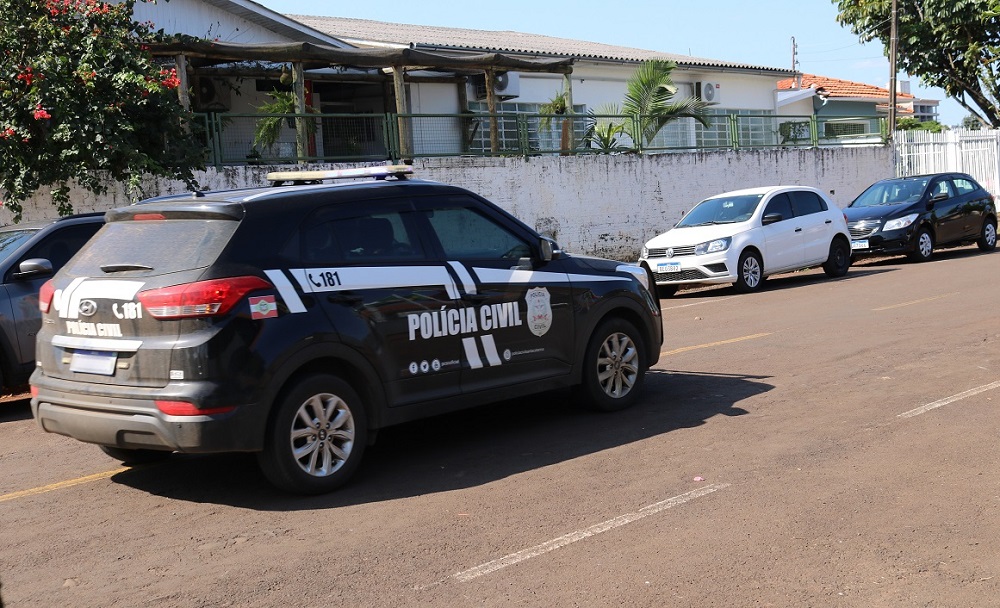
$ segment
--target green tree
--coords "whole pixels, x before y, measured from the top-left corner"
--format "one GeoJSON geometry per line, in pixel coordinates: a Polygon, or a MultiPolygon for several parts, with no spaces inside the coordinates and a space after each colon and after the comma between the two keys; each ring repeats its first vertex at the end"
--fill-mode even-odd
{"type": "Polygon", "coordinates": [[[687,117],[693,118],[707,128],[708,122],[705,113],[710,104],[697,98],[690,98],[674,101],[677,89],[672,80],[672,72],[677,66],[674,61],[649,60],[639,65],[626,83],[626,92],[622,104],[604,104],[595,114],[606,116],[620,115],[628,118],[619,124],[602,119],[596,127],[598,131],[603,131],[609,140],[613,140],[615,135],[623,133],[629,136],[635,145],[641,143],[650,144],[659,132],[670,122],[687,117]]]}
{"type": "Polygon", "coordinates": [[[913,130],[926,131],[934,133],[939,133],[944,130],[944,126],[940,123],[936,121],[921,121],[912,117],[903,117],[897,119],[896,126],[896,130],[913,130]]]}
{"type": "MultiPolygon", "coordinates": [[[[940,87],[969,111],[995,127],[1000,127],[1000,29],[1000,14],[996,13],[997,0],[922,0],[918,2],[898,2],[897,65],[901,71],[920,78],[926,85],[940,87]]],[[[891,22],[891,3],[887,0],[832,0],[838,9],[838,22],[848,27],[864,41],[880,40],[888,53],[891,22]]]]}
{"type": "Polygon", "coordinates": [[[138,197],[140,180],[147,174],[183,180],[192,188],[197,188],[192,171],[203,164],[202,148],[192,136],[187,114],[178,103],[176,89],[180,81],[174,69],[157,64],[143,44],[155,37],[150,25],[132,21],[135,0],[105,2],[98,0],[0,0],[0,127],[0,190],[4,192],[3,203],[20,220],[23,202],[42,187],[50,187],[52,201],[60,214],[72,213],[68,184],[75,182],[92,192],[103,193],[114,182],[123,182],[131,196],[138,197]]]}
{"type": "Polygon", "coordinates": [[[962,128],[972,130],[978,130],[982,129],[984,125],[980,118],[971,114],[963,118],[961,125],[962,128]]]}

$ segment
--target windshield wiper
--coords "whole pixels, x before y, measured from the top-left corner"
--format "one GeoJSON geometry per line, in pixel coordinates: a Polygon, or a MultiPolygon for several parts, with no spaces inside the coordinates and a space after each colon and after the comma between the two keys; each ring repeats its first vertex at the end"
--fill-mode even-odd
{"type": "Polygon", "coordinates": [[[109,264],[101,265],[100,267],[103,272],[108,273],[119,272],[133,270],[153,270],[153,267],[147,265],[134,263],[119,263],[115,264],[109,264]]]}

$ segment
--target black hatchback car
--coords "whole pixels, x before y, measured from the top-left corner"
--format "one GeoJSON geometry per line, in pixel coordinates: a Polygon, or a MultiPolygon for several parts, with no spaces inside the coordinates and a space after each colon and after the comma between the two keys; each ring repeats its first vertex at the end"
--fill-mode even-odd
{"type": "Polygon", "coordinates": [[[661,316],[647,273],[636,265],[569,255],[500,208],[462,188],[406,178],[408,166],[339,172],[269,175],[269,179],[301,181],[372,174],[382,179],[331,184],[293,185],[162,198],[108,212],[104,229],[40,291],[44,324],[38,340],[38,365],[31,378],[33,414],[43,429],[100,445],[108,454],[128,462],[179,452],[256,451],[261,469],[272,484],[290,491],[320,494],[347,481],[378,429],[413,419],[558,388],[577,387],[577,396],[600,411],[628,407],[638,396],[646,369],[658,360],[662,339],[661,316]]]}
{"type": "Polygon", "coordinates": [[[931,258],[934,249],[976,243],[982,251],[992,251],[996,245],[997,216],[994,198],[971,177],[962,173],[944,173],[882,180],[873,184],[844,209],[852,239],[852,250],[855,255],[872,254],[906,254],[914,261],[925,261],[931,258]]]}

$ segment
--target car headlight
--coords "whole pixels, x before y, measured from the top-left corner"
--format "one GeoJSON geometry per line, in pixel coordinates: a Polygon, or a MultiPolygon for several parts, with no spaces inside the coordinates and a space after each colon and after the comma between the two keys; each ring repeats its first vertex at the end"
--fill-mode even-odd
{"type": "Polygon", "coordinates": [[[883,227],[883,231],[896,230],[910,226],[917,218],[919,214],[915,213],[899,218],[887,221],[883,227]]]}
{"type": "Polygon", "coordinates": [[[641,258],[644,259],[648,258],[649,254],[649,250],[647,246],[643,245],[641,252],[641,258]]]}
{"type": "Polygon", "coordinates": [[[731,241],[731,237],[724,237],[726,238],[717,239],[696,245],[695,248],[695,255],[701,255],[711,253],[726,251],[730,247],[731,241]]]}

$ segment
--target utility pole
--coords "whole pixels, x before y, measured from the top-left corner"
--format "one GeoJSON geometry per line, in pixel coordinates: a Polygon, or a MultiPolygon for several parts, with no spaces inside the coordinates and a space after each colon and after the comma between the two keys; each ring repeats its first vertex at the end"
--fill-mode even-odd
{"type": "Polygon", "coordinates": [[[894,136],[894,131],[896,127],[897,93],[897,73],[896,64],[898,33],[898,9],[897,0],[892,0],[891,6],[890,43],[889,53],[890,69],[887,142],[892,144],[894,136]]]}

